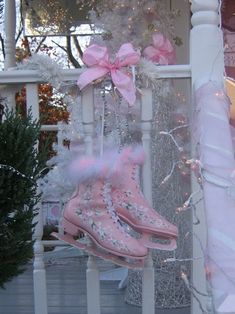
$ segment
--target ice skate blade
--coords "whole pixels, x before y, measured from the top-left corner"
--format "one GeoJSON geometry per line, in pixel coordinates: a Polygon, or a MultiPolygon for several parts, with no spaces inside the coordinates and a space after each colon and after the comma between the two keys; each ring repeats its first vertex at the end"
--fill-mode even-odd
{"type": "Polygon", "coordinates": [[[165,244],[161,243],[154,242],[150,239],[152,239],[152,237],[157,238],[150,234],[143,234],[141,238],[139,240],[141,244],[148,248],[153,249],[161,250],[166,251],[174,251],[177,247],[176,239],[167,239],[171,242],[165,244]]]}
{"type": "MultiPolygon", "coordinates": [[[[148,244],[155,243],[151,241],[151,236],[157,239],[174,240],[175,240],[175,246],[176,244],[176,240],[178,236],[178,231],[175,233],[167,231],[168,232],[158,229],[160,230],[154,229],[146,228],[146,226],[139,225],[135,224],[130,220],[123,216],[124,215],[119,214],[119,218],[128,225],[135,230],[135,231],[144,235],[148,235],[148,236],[150,239],[148,242],[147,239],[148,241],[147,237],[144,237],[144,238],[148,244]]],[[[156,248],[157,250],[157,247],[147,246],[150,248],[156,248]]],[[[164,250],[164,246],[162,249],[160,245],[159,248],[159,249],[164,250]]],[[[168,249],[170,250],[174,250],[176,247],[174,249],[168,249]]],[[[171,247],[171,245],[170,244],[169,248],[171,247]]],[[[173,248],[173,243],[172,245],[173,248]]]]}
{"type": "Polygon", "coordinates": [[[70,222],[68,219],[64,218],[62,222],[62,225],[64,229],[65,234],[67,234],[71,236],[75,236],[75,237],[82,232],[84,234],[88,235],[89,238],[92,244],[93,242],[97,247],[98,248],[115,256],[116,256],[133,260],[137,260],[146,259],[148,254],[147,249],[146,250],[144,255],[133,255],[123,252],[119,252],[103,245],[98,241],[96,237],[95,237],[88,231],[82,227],[80,226],[78,226],[70,222]]]}
{"type": "Polygon", "coordinates": [[[117,265],[124,267],[126,267],[132,269],[143,269],[144,265],[144,261],[143,259],[137,260],[139,259],[135,259],[119,257],[110,253],[103,251],[97,250],[97,246],[85,243],[82,243],[78,241],[80,240],[75,240],[72,235],[66,234],[61,234],[54,232],[51,235],[58,239],[67,243],[71,245],[72,246],[85,251],[92,255],[100,258],[104,260],[110,261],[117,265]]]}

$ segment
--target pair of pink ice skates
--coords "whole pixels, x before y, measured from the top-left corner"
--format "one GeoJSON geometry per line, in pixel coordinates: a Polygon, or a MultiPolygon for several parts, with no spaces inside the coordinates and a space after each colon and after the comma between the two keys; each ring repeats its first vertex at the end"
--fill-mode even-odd
{"type": "Polygon", "coordinates": [[[105,154],[102,159],[94,158],[86,158],[76,161],[71,168],[74,176],[78,182],[78,187],[68,202],[63,214],[62,223],[65,234],[52,233],[55,237],[68,243],[80,249],[85,250],[91,254],[113,262],[119,265],[131,268],[142,268],[144,265],[144,261],[148,254],[148,249],[173,250],[176,248],[176,240],[178,233],[177,227],[170,223],[152,208],[144,197],[141,190],[139,182],[139,168],[144,162],[144,153],[141,146],[131,147],[124,148],[120,154],[105,154]],[[86,242],[79,240],[78,236],[82,233],[86,234],[90,240],[86,242]],[[140,237],[135,237],[130,234],[130,226],[140,237]],[[168,240],[167,243],[160,243],[153,240],[160,239],[168,240]]]}

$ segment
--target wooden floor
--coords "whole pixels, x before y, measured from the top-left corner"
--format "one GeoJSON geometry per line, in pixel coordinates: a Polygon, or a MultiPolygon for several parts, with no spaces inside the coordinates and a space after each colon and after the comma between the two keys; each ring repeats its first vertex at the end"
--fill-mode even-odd
{"type": "MultiPolygon", "coordinates": [[[[86,283],[85,278],[87,257],[80,257],[75,259],[68,259],[55,262],[46,265],[47,275],[48,305],[48,314],[86,314],[86,283]]],[[[26,271],[21,275],[17,277],[10,282],[6,284],[6,290],[0,290],[0,314],[34,314],[33,297],[33,288],[32,265],[29,265],[26,271]]],[[[125,303],[124,298],[125,290],[118,290],[118,282],[114,281],[101,281],[101,310],[102,314],[141,314],[141,308],[129,305],[125,303]]],[[[156,309],[156,314],[190,314],[190,308],[184,308],[182,309],[166,310],[156,309]]],[[[101,262],[99,267],[101,270],[111,269],[108,264],[101,262]]]]}

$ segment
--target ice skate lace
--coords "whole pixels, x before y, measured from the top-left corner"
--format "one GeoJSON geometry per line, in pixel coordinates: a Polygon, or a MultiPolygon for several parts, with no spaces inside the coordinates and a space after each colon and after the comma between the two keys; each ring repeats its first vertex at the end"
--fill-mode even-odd
{"type": "Polygon", "coordinates": [[[104,201],[107,207],[107,210],[110,215],[112,220],[116,225],[121,232],[125,233],[128,238],[129,236],[129,234],[127,234],[126,230],[122,224],[122,223],[119,218],[117,214],[115,209],[114,209],[112,200],[111,195],[111,184],[108,182],[107,181],[104,185],[103,191],[103,195],[104,201]]]}
{"type": "MultiPolygon", "coordinates": [[[[163,219],[160,217],[156,217],[156,214],[151,215],[150,208],[147,207],[143,205],[138,204],[134,202],[126,204],[124,201],[121,205],[125,207],[128,206],[128,210],[139,220],[146,223],[146,222],[151,224],[152,225],[157,225],[157,227],[165,227],[165,228],[169,227],[168,223],[163,219]]],[[[131,177],[135,184],[137,191],[142,198],[145,199],[145,197],[143,193],[141,188],[140,177],[140,167],[138,166],[133,166],[131,174],[131,177]]],[[[121,196],[119,196],[119,199],[121,199],[121,196]]]]}
{"type": "Polygon", "coordinates": [[[133,166],[132,170],[131,177],[135,184],[137,190],[140,195],[143,196],[143,195],[140,182],[140,167],[138,166],[133,166]]]}

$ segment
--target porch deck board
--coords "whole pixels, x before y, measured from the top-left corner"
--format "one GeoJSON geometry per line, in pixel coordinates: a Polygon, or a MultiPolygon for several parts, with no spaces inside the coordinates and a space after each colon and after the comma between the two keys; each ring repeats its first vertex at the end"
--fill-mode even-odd
{"type": "MultiPolygon", "coordinates": [[[[63,260],[61,263],[57,261],[46,265],[47,283],[48,307],[48,314],[87,314],[86,287],[86,267],[87,257],[78,257],[80,258],[63,260]]],[[[22,274],[15,278],[5,286],[6,290],[0,290],[0,314],[34,314],[33,277],[33,270],[32,265],[28,265],[27,270],[22,274]]],[[[142,310],[138,307],[126,304],[124,298],[125,290],[118,290],[118,283],[114,281],[101,281],[101,314],[141,314],[142,310]]],[[[190,308],[180,309],[166,310],[156,309],[156,314],[190,314],[190,308]]],[[[99,267],[100,271],[108,270],[114,266],[99,260],[99,267]]]]}

